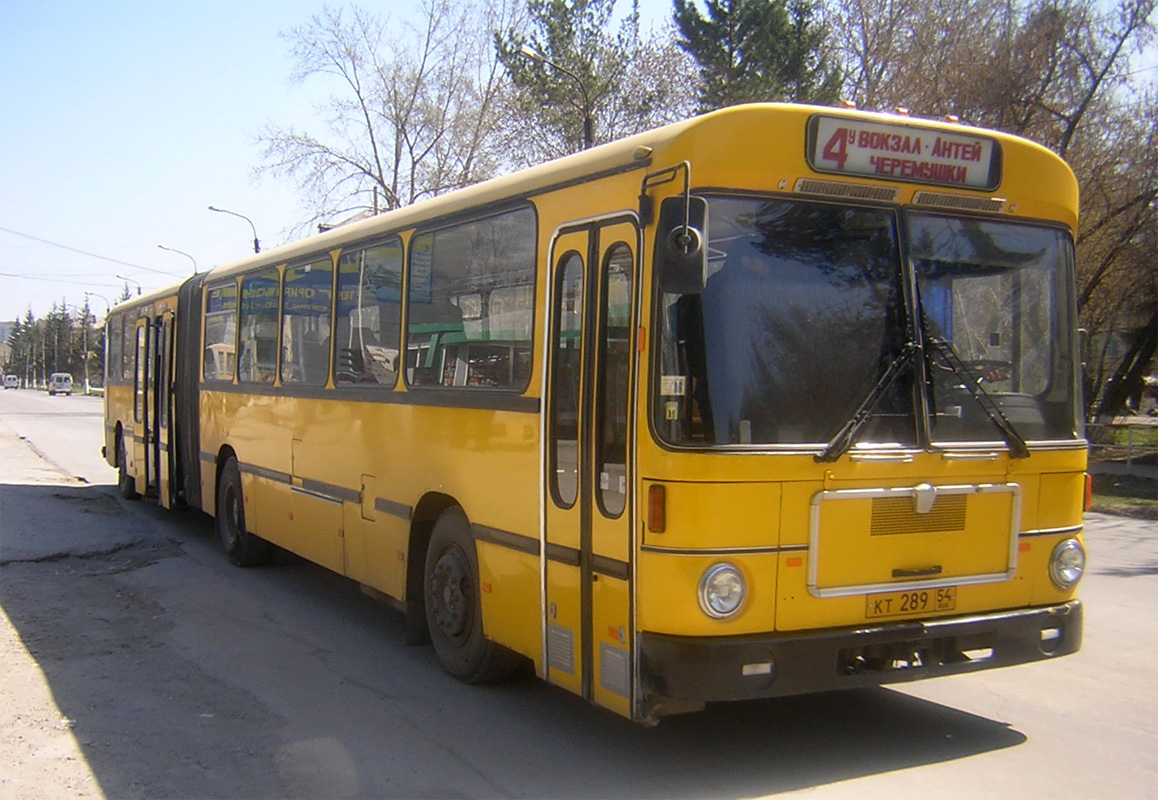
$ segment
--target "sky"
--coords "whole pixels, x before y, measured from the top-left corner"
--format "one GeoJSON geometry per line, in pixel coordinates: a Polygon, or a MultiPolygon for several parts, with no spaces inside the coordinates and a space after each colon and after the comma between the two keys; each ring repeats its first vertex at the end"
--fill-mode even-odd
{"type": "MultiPolygon", "coordinates": [[[[291,85],[288,46],[277,32],[306,22],[322,3],[299,0],[0,0],[4,20],[0,37],[0,165],[0,320],[21,317],[30,306],[38,318],[62,301],[81,307],[87,290],[115,302],[125,284],[147,291],[174,283],[194,270],[191,258],[158,249],[159,243],[191,254],[200,271],[244,255],[252,249],[252,234],[245,220],[208,211],[211,204],[250,216],[264,245],[284,243],[290,229],[309,216],[296,202],[292,184],[252,178],[261,156],[253,138],[266,122],[308,122],[315,102],[308,88],[291,85]]],[[[91,309],[103,317],[105,300],[93,297],[91,309]]]]}
{"type": "MultiPolygon", "coordinates": [[[[101,317],[125,287],[146,292],[176,283],[197,268],[202,271],[251,253],[253,234],[245,219],[207,210],[211,204],[251,219],[264,250],[292,240],[311,213],[300,204],[290,180],[253,176],[262,159],[255,137],[268,124],[323,130],[316,110],[327,88],[318,80],[292,84],[289,43],[278,34],[305,23],[323,8],[323,0],[0,0],[0,275],[0,321],[22,318],[28,309],[41,318],[57,303],[80,307],[90,291],[92,312],[101,317]],[[159,249],[160,244],[189,255],[159,249]]],[[[668,16],[670,0],[641,0],[645,29],[668,16]]],[[[378,0],[361,5],[400,18],[411,12],[414,0],[378,0]]]]}

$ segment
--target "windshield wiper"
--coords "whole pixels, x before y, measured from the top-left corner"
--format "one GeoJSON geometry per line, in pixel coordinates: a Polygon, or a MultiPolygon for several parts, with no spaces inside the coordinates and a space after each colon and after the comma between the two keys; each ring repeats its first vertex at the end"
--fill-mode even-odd
{"type": "Polygon", "coordinates": [[[871,416],[876,406],[885,395],[894,382],[920,351],[920,347],[914,342],[910,341],[905,343],[902,350],[885,371],[881,374],[872,390],[849,420],[828,442],[823,452],[814,457],[817,462],[834,462],[850,448],[856,435],[871,416]]]}
{"type": "Polygon", "coordinates": [[[949,341],[940,337],[927,336],[926,340],[941,354],[947,364],[995,426],[999,429],[1009,447],[1011,458],[1021,459],[1029,457],[1029,452],[1025,441],[989,394],[980,386],[949,341]]]}

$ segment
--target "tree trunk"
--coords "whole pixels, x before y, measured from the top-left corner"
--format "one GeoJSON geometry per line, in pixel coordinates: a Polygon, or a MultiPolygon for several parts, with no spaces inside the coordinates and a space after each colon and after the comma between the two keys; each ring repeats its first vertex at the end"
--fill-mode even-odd
{"type": "Polygon", "coordinates": [[[1110,420],[1117,416],[1125,407],[1128,399],[1140,393],[1146,371],[1153,360],[1158,346],[1158,311],[1154,311],[1146,324],[1104,389],[1096,414],[1098,419],[1110,420]]]}

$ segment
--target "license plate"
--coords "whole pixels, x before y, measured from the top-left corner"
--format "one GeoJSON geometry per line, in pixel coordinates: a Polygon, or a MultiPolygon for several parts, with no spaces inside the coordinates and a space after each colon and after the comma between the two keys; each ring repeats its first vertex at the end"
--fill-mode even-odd
{"type": "Polygon", "coordinates": [[[954,610],[956,606],[956,586],[927,589],[866,595],[866,618],[910,616],[933,612],[954,610]]]}

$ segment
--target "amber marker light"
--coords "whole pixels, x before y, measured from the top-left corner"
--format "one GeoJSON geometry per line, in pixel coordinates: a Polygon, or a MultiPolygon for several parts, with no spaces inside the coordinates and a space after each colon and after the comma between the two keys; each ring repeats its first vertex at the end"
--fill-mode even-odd
{"type": "Polygon", "coordinates": [[[652,533],[663,533],[666,529],[666,493],[665,486],[661,484],[654,484],[649,487],[648,494],[648,531],[652,533]]]}

